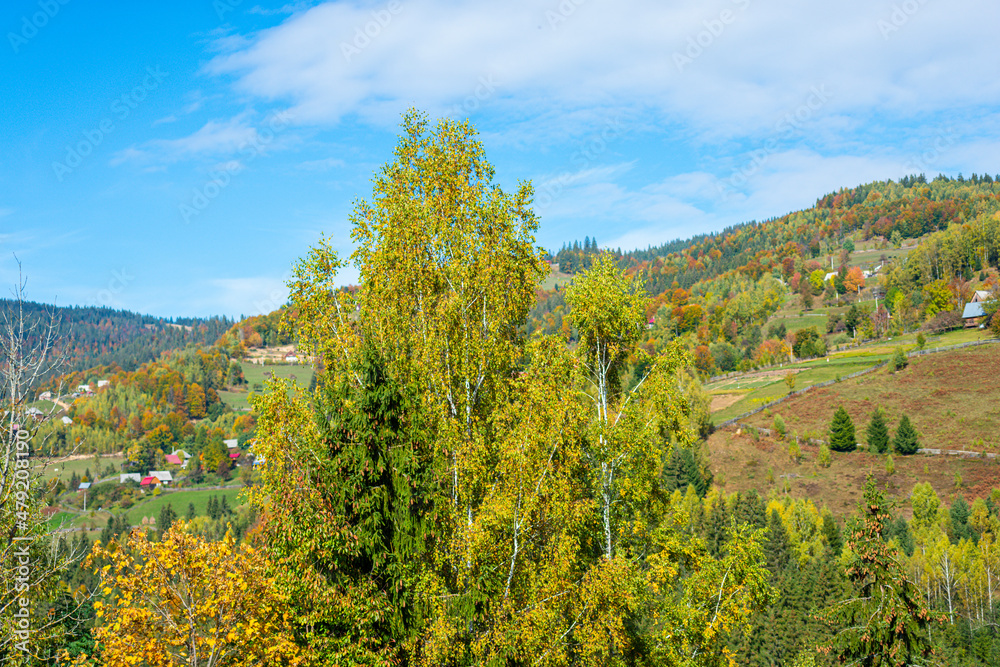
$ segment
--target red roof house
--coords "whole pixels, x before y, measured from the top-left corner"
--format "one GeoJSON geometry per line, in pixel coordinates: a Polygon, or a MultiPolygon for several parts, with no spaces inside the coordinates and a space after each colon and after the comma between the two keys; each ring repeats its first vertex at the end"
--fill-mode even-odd
{"type": "Polygon", "coordinates": [[[140,482],[140,487],[147,487],[151,488],[159,484],[159,480],[155,477],[151,476],[145,476],[140,482]]]}
{"type": "Polygon", "coordinates": [[[165,456],[165,462],[175,465],[183,465],[179,455],[174,454],[170,454],[165,456]]]}

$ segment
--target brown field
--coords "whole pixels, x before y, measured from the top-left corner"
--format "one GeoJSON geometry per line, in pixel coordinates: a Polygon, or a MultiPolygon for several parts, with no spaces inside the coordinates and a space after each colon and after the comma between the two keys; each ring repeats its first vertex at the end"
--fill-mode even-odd
{"type": "MultiPolygon", "coordinates": [[[[891,438],[902,414],[908,414],[919,434],[921,447],[1000,453],[1000,346],[983,346],[910,359],[910,367],[894,375],[883,369],[868,375],[808,392],[745,420],[746,424],[771,428],[775,414],[782,416],[789,434],[825,439],[834,410],[842,404],[854,420],[859,442],[864,442],[867,423],[877,405],[886,409],[891,438]]],[[[783,494],[786,480],[792,497],[809,497],[838,514],[853,511],[868,473],[874,474],[881,485],[905,502],[917,482],[930,482],[942,500],[950,501],[959,491],[971,502],[975,497],[986,497],[994,486],[1000,488],[1000,459],[971,458],[943,455],[894,456],[895,473],[888,477],[885,472],[885,455],[873,455],[860,451],[847,454],[833,453],[833,465],[824,469],[815,464],[818,446],[802,444],[802,460],[795,464],[788,455],[788,442],[766,437],[753,438],[732,428],[714,433],[708,441],[712,471],[726,492],[754,489],[765,496],[774,489],[783,494]],[[773,469],[774,484],[767,482],[767,469],[773,469]]]]}
{"type": "Polygon", "coordinates": [[[745,420],[751,425],[770,427],[775,414],[781,415],[789,431],[824,439],[835,409],[842,405],[853,419],[860,441],[864,442],[864,429],[877,406],[885,409],[891,434],[903,413],[907,414],[920,435],[920,446],[930,448],[1000,452],[1000,346],[986,345],[912,358],[907,368],[895,374],[884,368],[867,375],[808,392],[772,408],[770,414],[760,413],[745,420]]]}
{"type": "Polygon", "coordinates": [[[802,457],[797,464],[788,455],[789,442],[766,437],[755,439],[746,434],[737,435],[733,427],[712,434],[709,439],[710,466],[716,482],[725,493],[755,489],[765,499],[772,492],[797,498],[810,498],[820,507],[825,505],[836,515],[842,516],[853,513],[862,494],[866,476],[873,473],[881,487],[900,500],[900,506],[905,517],[911,515],[907,501],[916,483],[929,482],[943,501],[950,503],[958,491],[971,503],[973,499],[988,496],[992,488],[1000,488],[1000,461],[984,459],[964,459],[951,456],[893,456],[895,471],[891,477],[885,473],[885,455],[874,455],[859,451],[848,453],[832,453],[833,464],[827,469],[815,464],[818,446],[802,444],[802,457]],[[767,477],[769,467],[773,471],[774,483],[769,483],[767,477]],[[961,478],[961,487],[956,486],[956,472],[961,478]]]}

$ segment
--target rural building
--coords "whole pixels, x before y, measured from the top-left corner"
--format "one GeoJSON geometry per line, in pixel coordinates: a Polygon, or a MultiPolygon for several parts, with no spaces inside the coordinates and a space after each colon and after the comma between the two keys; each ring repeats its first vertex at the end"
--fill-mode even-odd
{"type": "Polygon", "coordinates": [[[61,420],[64,425],[71,425],[73,422],[73,420],[67,416],[62,416],[61,420]]]}
{"type": "Polygon", "coordinates": [[[49,391],[43,391],[39,396],[39,400],[51,400],[52,396],[51,392],[49,391]]]}
{"type": "Polygon", "coordinates": [[[981,303],[990,300],[990,292],[983,290],[977,290],[974,294],[971,300],[971,303],[981,303]]]}
{"type": "Polygon", "coordinates": [[[92,484],[91,482],[81,482],[78,487],[78,491],[84,491],[90,488],[92,484]]]}
{"type": "Polygon", "coordinates": [[[154,477],[161,483],[165,485],[173,481],[172,474],[168,471],[150,471],[148,476],[154,477]]]}
{"type": "Polygon", "coordinates": [[[165,461],[170,464],[179,466],[183,464],[182,463],[179,456],[173,454],[169,454],[165,456],[165,461]]]}
{"type": "Polygon", "coordinates": [[[299,359],[295,352],[288,352],[284,357],[285,362],[290,363],[298,363],[299,359]]]}
{"type": "Polygon", "coordinates": [[[982,322],[986,314],[984,310],[982,302],[971,302],[965,305],[962,316],[965,327],[969,328],[979,326],[982,322]]]}
{"type": "Polygon", "coordinates": [[[92,390],[91,389],[89,384],[82,384],[77,386],[76,391],[80,393],[88,393],[92,390]]]}
{"type": "Polygon", "coordinates": [[[97,385],[98,388],[101,388],[110,384],[110,380],[98,380],[97,385]]]}
{"type": "Polygon", "coordinates": [[[156,477],[150,476],[145,476],[140,482],[140,486],[144,488],[155,488],[160,482],[156,477]]]}
{"type": "Polygon", "coordinates": [[[238,447],[238,439],[227,439],[223,440],[223,442],[227,448],[232,449],[238,447]]]}
{"type": "Polygon", "coordinates": [[[120,476],[120,483],[124,483],[128,481],[133,481],[137,483],[141,483],[142,478],[139,473],[121,473],[120,476]]]}

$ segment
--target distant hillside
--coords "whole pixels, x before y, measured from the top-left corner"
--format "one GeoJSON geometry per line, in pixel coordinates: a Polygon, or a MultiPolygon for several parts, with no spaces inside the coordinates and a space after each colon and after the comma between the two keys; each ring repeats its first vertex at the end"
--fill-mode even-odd
{"type": "MultiPolygon", "coordinates": [[[[817,355],[836,342],[830,338],[848,329],[865,338],[890,336],[914,329],[937,317],[940,329],[960,325],[961,308],[975,290],[993,290],[997,284],[996,266],[1000,260],[1000,180],[974,174],[971,179],[938,177],[930,181],[921,176],[870,183],[820,196],[813,207],[761,222],[752,221],[718,232],[635,251],[610,250],[624,269],[642,279],[652,298],[646,313],[650,325],[644,346],[650,353],[679,337],[694,351],[698,369],[705,375],[764,366],[786,357],[791,346],[786,328],[766,326],[781,308],[789,315],[811,314],[814,306],[826,315],[856,305],[848,323],[819,319],[817,355]]],[[[562,321],[568,312],[561,289],[539,289],[536,306],[531,312],[528,330],[573,337],[572,329],[562,321]]],[[[561,272],[574,273],[588,268],[597,249],[595,240],[585,239],[565,246],[553,256],[561,272]]]]}
{"type": "MultiPolygon", "coordinates": [[[[25,301],[23,308],[29,321],[47,320],[50,313],[54,313],[59,324],[57,351],[65,354],[66,362],[57,372],[64,374],[99,366],[116,365],[126,371],[134,370],[144,363],[157,359],[165,351],[184,347],[190,344],[200,345],[211,344],[233,324],[228,318],[181,318],[172,320],[102,307],[61,307],[25,301]]],[[[7,299],[0,299],[0,316],[9,313],[16,303],[7,299]]]]}
{"type": "Polygon", "coordinates": [[[807,497],[837,513],[851,511],[862,493],[865,474],[871,472],[898,497],[908,498],[915,484],[928,481],[942,499],[961,491],[968,500],[988,496],[998,480],[998,460],[947,455],[893,455],[895,473],[886,475],[886,456],[862,452],[833,453],[833,463],[828,469],[817,465],[818,446],[803,442],[801,459],[795,463],[788,454],[790,439],[751,434],[745,425],[772,429],[776,415],[782,417],[788,434],[826,440],[835,409],[843,405],[854,422],[858,441],[865,444],[867,424],[876,408],[884,409],[891,437],[904,413],[910,418],[919,435],[920,447],[1000,454],[1000,387],[994,379],[1000,374],[1000,343],[937,353],[910,359],[908,368],[893,374],[886,369],[808,392],[746,419],[742,424],[718,431],[709,438],[710,467],[716,481],[728,491],[756,491],[765,496],[773,489],[798,497],[807,497]]]}

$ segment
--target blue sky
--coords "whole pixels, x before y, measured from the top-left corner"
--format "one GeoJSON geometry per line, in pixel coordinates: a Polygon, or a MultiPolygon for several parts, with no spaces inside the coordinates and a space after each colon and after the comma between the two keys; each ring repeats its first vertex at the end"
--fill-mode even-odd
{"type": "Polygon", "coordinates": [[[0,282],[12,285],[21,259],[31,299],[68,305],[105,305],[164,316],[255,314],[283,303],[289,268],[325,232],[345,256],[351,252],[348,217],[355,199],[369,197],[372,174],[390,157],[401,115],[408,107],[473,121],[505,189],[529,178],[536,185],[540,245],[552,249],[589,234],[606,247],[636,248],[793,211],[840,187],[915,173],[999,173],[1000,3],[968,0],[846,0],[836,3],[769,1],[555,0],[464,3],[439,0],[263,4],[242,0],[181,0],[169,3],[90,3],[77,0],[9,0],[0,10],[0,282]]]}

